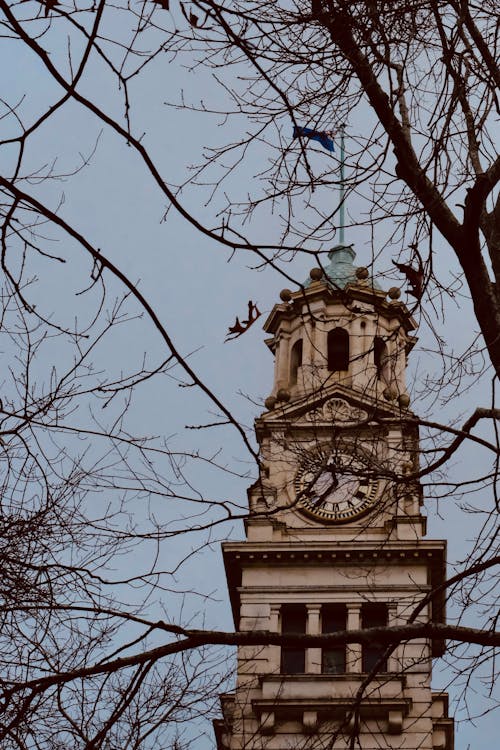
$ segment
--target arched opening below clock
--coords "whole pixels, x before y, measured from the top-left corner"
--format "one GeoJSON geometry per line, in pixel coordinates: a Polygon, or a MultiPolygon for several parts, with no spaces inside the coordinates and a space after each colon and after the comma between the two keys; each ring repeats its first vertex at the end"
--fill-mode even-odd
{"type": "MultiPolygon", "coordinates": [[[[347,630],[347,610],[346,605],[340,604],[327,604],[322,606],[321,611],[322,634],[339,632],[347,630]]],[[[346,645],[340,645],[322,649],[322,673],[329,674],[341,674],[346,672],[346,645]]]]}
{"type": "Polygon", "coordinates": [[[349,334],[345,329],[337,327],[329,331],[327,339],[327,358],[328,370],[332,372],[343,371],[347,371],[349,367],[349,334]]]}
{"type": "Polygon", "coordinates": [[[303,351],[303,343],[302,339],[298,339],[293,345],[291,350],[290,361],[290,385],[292,386],[297,384],[298,374],[298,368],[302,365],[303,351]]]}
{"type": "MultiPolygon", "coordinates": [[[[307,611],[305,605],[301,604],[284,604],[281,608],[281,630],[282,634],[297,635],[306,633],[307,611]]],[[[281,647],[281,674],[299,674],[305,672],[305,648],[281,647]]]]}
{"type": "MultiPolygon", "coordinates": [[[[388,611],[387,604],[366,602],[362,605],[361,612],[361,625],[363,629],[387,626],[388,620],[388,611]]],[[[376,641],[372,641],[371,643],[363,645],[362,652],[362,672],[369,673],[376,665],[379,672],[387,672],[387,660],[383,659],[380,664],[379,662],[382,658],[387,646],[376,641]]]]}

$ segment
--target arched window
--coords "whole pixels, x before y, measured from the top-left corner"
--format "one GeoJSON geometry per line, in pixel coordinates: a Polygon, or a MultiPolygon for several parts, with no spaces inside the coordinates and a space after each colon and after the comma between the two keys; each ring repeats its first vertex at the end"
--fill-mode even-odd
{"type": "Polygon", "coordinates": [[[294,344],[291,350],[290,361],[290,385],[294,385],[297,383],[298,369],[302,364],[303,348],[303,343],[302,339],[298,339],[294,344]]]}
{"type": "Polygon", "coordinates": [[[387,346],[383,338],[378,336],[374,337],[374,361],[378,379],[381,380],[387,381],[389,376],[388,368],[389,358],[387,346]]]}
{"type": "Polygon", "coordinates": [[[328,370],[333,372],[338,371],[347,371],[349,366],[349,334],[344,328],[335,328],[328,333],[327,344],[327,352],[328,370]]]}

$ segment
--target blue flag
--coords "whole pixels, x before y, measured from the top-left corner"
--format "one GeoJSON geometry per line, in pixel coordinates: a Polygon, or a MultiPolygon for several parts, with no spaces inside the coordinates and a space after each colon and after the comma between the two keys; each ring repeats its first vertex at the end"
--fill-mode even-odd
{"type": "Polygon", "coordinates": [[[333,131],[320,131],[304,127],[294,126],[293,135],[294,139],[300,136],[313,140],[318,141],[324,148],[333,153],[334,152],[333,131]]]}

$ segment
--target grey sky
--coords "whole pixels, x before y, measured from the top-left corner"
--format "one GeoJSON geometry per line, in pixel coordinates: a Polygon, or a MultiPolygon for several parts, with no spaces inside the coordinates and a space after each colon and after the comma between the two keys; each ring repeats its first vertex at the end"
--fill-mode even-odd
{"type": "MultiPolygon", "coordinates": [[[[260,409],[245,397],[264,400],[271,388],[273,363],[260,327],[287,282],[271,269],[255,270],[256,259],[243,251],[231,257],[229,251],[196,231],[172,209],[164,220],[167,203],[132,149],[76,104],[67,104],[29,141],[23,172],[34,172],[53,162],[60,179],[41,182],[32,178],[23,187],[55,208],[64,195],[59,213],[81,231],[139,285],[191,366],[247,428],[260,409]],[[257,302],[263,317],[241,338],[224,344],[225,333],[237,315],[244,316],[249,299],[257,302]],[[89,164],[72,174],[81,165],[81,156],[91,156],[89,164]]],[[[242,116],[226,122],[221,116],[167,107],[165,101],[200,100],[215,107],[224,107],[226,96],[206,69],[185,70],[186,58],[171,59],[161,54],[131,86],[133,132],[142,136],[161,174],[173,185],[187,180],[190,166],[199,162],[205,148],[217,143],[237,141],[246,125],[242,116]]],[[[178,387],[187,378],[175,367],[172,378],[139,387],[129,426],[141,433],[163,436],[178,450],[222,451],[221,460],[238,472],[253,474],[255,468],[238,435],[228,426],[211,431],[185,430],[186,426],[216,421],[213,404],[195,389],[178,387]]],[[[93,265],[80,249],[56,232],[51,248],[67,257],[67,265],[58,267],[37,258],[32,270],[41,278],[33,290],[34,299],[46,315],[73,316],[78,311],[85,316],[85,302],[73,294],[88,283],[93,265]]],[[[10,40],[0,41],[1,98],[11,103],[24,99],[20,109],[27,124],[61,93],[31,54],[10,40]]],[[[416,411],[442,421],[468,414],[476,404],[487,406],[491,400],[485,383],[471,383],[470,392],[456,404],[435,401],[423,382],[427,374],[440,365],[430,350],[436,346],[424,320],[419,333],[420,340],[411,357],[410,372],[418,379],[412,393],[421,392],[422,400],[413,404],[416,411]]],[[[186,564],[178,589],[198,588],[215,598],[205,603],[207,624],[229,629],[231,622],[218,545],[186,564]]],[[[158,336],[145,318],[116,333],[109,346],[98,352],[97,366],[119,371],[141,361],[144,352],[153,364],[166,355],[158,336]]],[[[448,537],[450,570],[463,553],[480,520],[460,512],[447,500],[427,503],[430,537],[448,537]]],[[[476,325],[467,300],[447,301],[445,326],[430,305],[426,312],[440,332],[444,330],[457,356],[476,325]]],[[[266,145],[257,142],[225,188],[243,199],[248,191],[257,191],[259,181],[252,178],[266,167],[266,145]]],[[[245,501],[246,479],[198,468],[193,479],[208,495],[245,501]]],[[[114,82],[93,63],[81,85],[114,117],[124,114],[114,82]]],[[[493,717],[457,725],[456,750],[474,750],[495,745],[493,717]]],[[[223,195],[207,206],[208,187],[188,186],[180,195],[183,205],[205,224],[215,226],[223,195]]],[[[281,218],[265,209],[246,230],[254,239],[278,242],[281,218]]],[[[450,469],[457,478],[467,478],[470,465],[489,467],[482,451],[472,446],[458,454],[450,469]]],[[[371,262],[370,235],[367,226],[346,230],[346,240],[354,242],[359,266],[371,262]]],[[[186,537],[161,547],[162,562],[168,569],[196,541],[186,537]]],[[[300,282],[306,279],[313,260],[300,256],[282,268],[300,282]]],[[[445,278],[458,272],[450,252],[437,240],[442,249],[440,274],[445,278]]],[[[0,149],[0,169],[7,174],[13,166],[12,147],[0,149]]],[[[322,169],[330,155],[311,145],[312,168],[322,169]]],[[[364,203],[354,196],[347,207],[354,222],[363,217],[364,203]]],[[[242,535],[240,522],[219,527],[214,535],[242,535]]],[[[17,130],[12,117],[0,121],[3,138],[17,130]]],[[[446,687],[448,675],[436,664],[434,684],[446,687]]],[[[54,61],[66,58],[66,48],[56,39],[54,61]]],[[[485,707],[481,701],[470,705],[471,715],[480,714],[485,707]]],[[[359,137],[361,123],[351,122],[347,132],[359,137]]],[[[196,613],[200,601],[187,599],[185,609],[196,613]]],[[[121,294],[119,284],[110,279],[111,297],[121,294]]],[[[384,272],[392,270],[388,256],[377,265],[384,272]]],[[[202,750],[211,746],[205,737],[196,745],[202,750]]],[[[391,281],[379,282],[386,288],[399,277],[395,271],[391,281]]],[[[490,489],[486,489],[484,503],[490,503],[490,489]]],[[[287,138],[286,126],[280,127],[283,139],[287,138]]],[[[329,200],[322,190],[318,202],[329,200]]],[[[386,227],[379,228],[381,238],[387,235],[386,227]]],[[[459,693],[450,686],[451,696],[459,693]]]]}

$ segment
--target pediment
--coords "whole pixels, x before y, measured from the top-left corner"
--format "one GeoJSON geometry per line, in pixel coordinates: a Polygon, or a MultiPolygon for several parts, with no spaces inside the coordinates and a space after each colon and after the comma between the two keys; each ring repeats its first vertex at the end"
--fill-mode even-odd
{"type": "MultiPolygon", "coordinates": [[[[347,388],[339,384],[333,384],[317,392],[286,403],[280,403],[276,408],[263,414],[256,422],[257,427],[268,428],[292,424],[296,426],[326,426],[353,427],[358,425],[396,419],[401,420],[401,411],[399,406],[375,398],[365,393],[359,393],[351,388],[347,388]]],[[[406,417],[412,417],[411,412],[405,411],[406,417]]]]}

